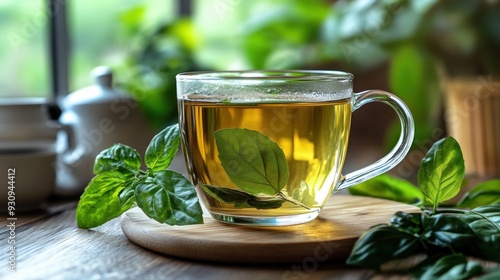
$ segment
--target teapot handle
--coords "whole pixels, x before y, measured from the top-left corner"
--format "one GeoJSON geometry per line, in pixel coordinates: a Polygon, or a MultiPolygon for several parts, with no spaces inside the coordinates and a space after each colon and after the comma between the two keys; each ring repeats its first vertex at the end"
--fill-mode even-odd
{"type": "Polygon", "coordinates": [[[47,112],[50,119],[57,124],[59,130],[64,132],[66,136],[66,146],[62,154],[62,159],[63,163],[70,166],[74,166],[83,156],[85,153],[84,149],[78,148],[76,141],[75,130],[72,125],[68,124],[61,123],[59,119],[62,113],[61,109],[57,102],[54,101],[47,104],[47,112]]]}
{"type": "Polygon", "coordinates": [[[73,126],[68,124],[61,124],[61,129],[66,135],[66,149],[62,153],[62,162],[66,165],[72,167],[76,167],[79,163],[80,160],[84,157],[86,153],[85,148],[81,145],[77,145],[76,141],[75,130],[73,126]]]}
{"type": "Polygon", "coordinates": [[[72,125],[58,123],[60,124],[60,129],[65,133],[67,140],[66,138],[66,143],[67,147],[66,148],[65,153],[71,153],[76,147],[76,142],[75,133],[74,129],[72,125]]]}

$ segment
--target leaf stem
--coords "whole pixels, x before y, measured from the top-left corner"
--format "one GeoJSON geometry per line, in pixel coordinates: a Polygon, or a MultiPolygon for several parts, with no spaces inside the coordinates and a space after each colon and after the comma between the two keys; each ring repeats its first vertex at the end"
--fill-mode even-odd
{"type": "Polygon", "coordinates": [[[311,208],[305,205],[299,201],[296,200],[288,197],[280,191],[278,194],[280,197],[284,199],[284,200],[301,207],[305,208],[309,210],[311,210],[311,208]]]}

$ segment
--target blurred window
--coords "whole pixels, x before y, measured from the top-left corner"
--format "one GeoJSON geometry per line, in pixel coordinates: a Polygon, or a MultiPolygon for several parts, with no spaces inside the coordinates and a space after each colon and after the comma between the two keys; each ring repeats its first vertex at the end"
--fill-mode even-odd
{"type": "Polygon", "coordinates": [[[121,65],[139,43],[141,33],[147,33],[158,26],[159,22],[167,22],[174,19],[175,13],[176,1],[170,0],[116,0],[96,1],[74,0],[68,2],[68,26],[70,41],[69,90],[73,91],[92,83],[90,73],[93,68],[100,65],[114,66],[121,65]]]}
{"type": "Polygon", "coordinates": [[[48,31],[46,0],[16,1],[18,0],[0,0],[0,34],[2,34],[3,39],[0,45],[0,97],[8,97],[31,96],[41,97],[48,96],[50,91],[49,67],[48,50],[47,45],[48,31]]]}
{"type": "MultiPolygon", "coordinates": [[[[173,19],[176,1],[162,0],[109,0],[105,1],[87,0],[67,0],[67,15],[69,39],[69,88],[70,92],[87,85],[91,84],[90,72],[95,66],[121,64],[130,50],[135,46],[132,38],[137,38],[139,34],[157,26],[159,22],[167,22],[173,19]]],[[[49,28],[48,15],[48,0],[32,0],[28,1],[0,0],[0,33],[5,38],[0,47],[0,97],[23,97],[27,96],[48,97],[51,93],[50,63],[48,45],[49,28]]]]}

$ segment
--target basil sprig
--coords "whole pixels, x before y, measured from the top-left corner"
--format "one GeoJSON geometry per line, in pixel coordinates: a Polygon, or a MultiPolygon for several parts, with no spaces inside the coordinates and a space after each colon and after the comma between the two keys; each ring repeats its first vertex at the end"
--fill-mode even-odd
{"type": "MultiPolygon", "coordinates": [[[[464,162],[459,144],[450,136],[435,143],[428,152],[422,161],[418,177],[420,188],[415,187],[411,183],[383,175],[352,188],[350,193],[383,198],[419,205],[423,211],[418,213],[397,212],[392,217],[389,224],[383,224],[372,227],[358,239],[346,263],[376,270],[383,270],[390,266],[391,261],[399,261],[409,257],[422,255],[427,256],[423,261],[406,270],[410,275],[419,279],[468,279],[488,271],[477,262],[470,259],[472,257],[500,263],[500,218],[499,179],[481,184],[464,196],[457,206],[462,207],[477,207],[471,210],[451,208],[437,208],[441,203],[454,197],[459,192],[464,176],[464,162]]],[[[496,276],[499,271],[491,271],[496,276]]]]}
{"type": "Polygon", "coordinates": [[[202,189],[211,197],[222,203],[231,204],[236,208],[276,209],[281,207],[284,202],[288,202],[309,209],[315,202],[306,183],[302,181],[300,186],[294,192],[291,197],[282,192],[288,181],[289,173],[287,161],[283,150],[267,136],[257,131],[237,128],[218,129],[214,134],[221,164],[229,178],[239,189],[234,189],[218,186],[202,185],[202,189]]]}
{"type": "Polygon", "coordinates": [[[179,173],[167,170],[179,148],[179,128],[177,124],[166,128],[155,136],[150,143],[145,154],[146,171],[141,170],[141,156],[132,148],[122,144],[116,144],[100,153],[96,158],[94,165],[95,176],[86,188],[78,204],[76,214],[77,225],[82,228],[91,228],[99,226],[119,216],[136,203],[147,216],[161,223],[172,225],[183,225],[203,223],[202,212],[194,187],[191,182],[179,173]]]}

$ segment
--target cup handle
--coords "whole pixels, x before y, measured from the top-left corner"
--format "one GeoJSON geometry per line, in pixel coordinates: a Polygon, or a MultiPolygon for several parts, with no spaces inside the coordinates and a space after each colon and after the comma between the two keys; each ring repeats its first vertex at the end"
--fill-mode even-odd
{"type": "Polygon", "coordinates": [[[401,131],[399,139],[396,145],[389,153],[379,160],[372,164],[343,176],[335,188],[334,192],[353,186],[386,172],[394,167],[403,160],[410,149],[414,136],[414,121],[411,113],[409,109],[403,101],[391,93],[379,90],[369,90],[354,94],[352,102],[352,110],[353,112],[364,105],[373,102],[381,102],[388,105],[396,111],[401,123],[401,131]]]}

